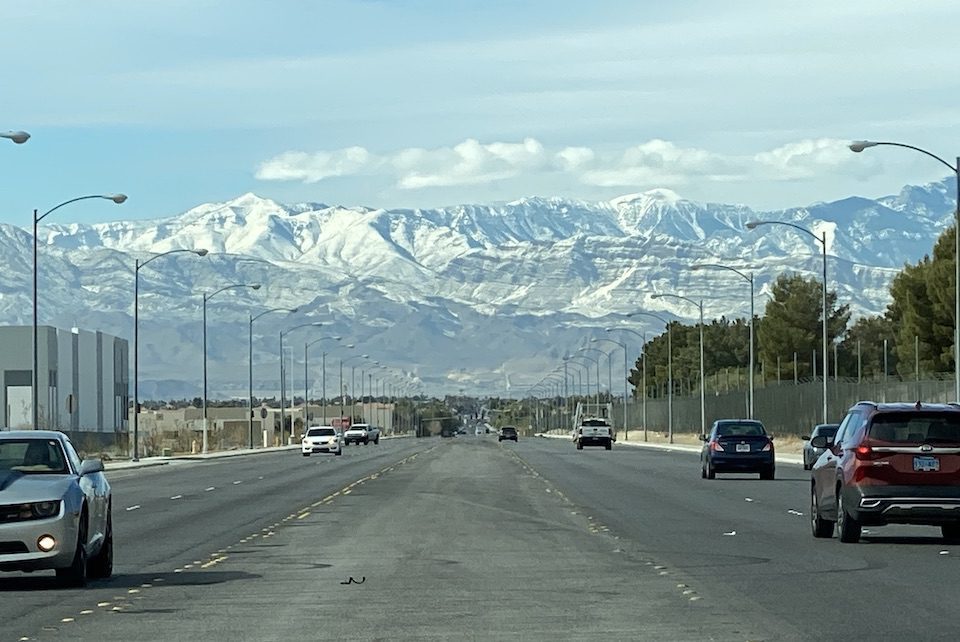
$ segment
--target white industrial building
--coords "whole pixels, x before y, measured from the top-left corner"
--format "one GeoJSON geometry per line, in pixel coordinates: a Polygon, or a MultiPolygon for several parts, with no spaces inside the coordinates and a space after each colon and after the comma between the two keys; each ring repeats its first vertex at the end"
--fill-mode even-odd
{"type": "MultiPolygon", "coordinates": [[[[60,430],[69,434],[76,441],[93,439],[104,446],[125,444],[128,428],[127,411],[129,395],[129,353],[127,340],[99,332],[78,329],[64,330],[41,325],[38,329],[38,370],[39,428],[60,430]]],[[[32,326],[8,326],[0,328],[0,402],[4,411],[4,426],[9,429],[32,428],[32,326]]]]}

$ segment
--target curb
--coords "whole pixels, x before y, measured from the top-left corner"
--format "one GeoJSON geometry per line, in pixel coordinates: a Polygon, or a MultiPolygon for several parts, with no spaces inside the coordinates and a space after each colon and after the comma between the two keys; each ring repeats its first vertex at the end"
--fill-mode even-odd
{"type": "MultiPolygon", "coordinates": [[[[105,462],[105,471],[112,471],[132,470],[144,468],[163,466],[179,461],[198,461],[281,452],[300,449],[300,444],[284,446],[253,449],[241,449],[230,451],[215,452],[206,454],[188,455],[142,459],[138,462],[129,461],[105,462]]],[[[382,436],[382,440],[405,438],[412,436],[411,435],[396,435],[382,436]]]]}
{"type": "MultiPolygon", "coordinates": [[[[618,441],[617,444],[621,446],[627,446],[659,450],[670,452],[682,452],[694,454],[698,454],[702,451],[700,447],[680,444],[668,444],[618,441]]],[[[780,463],[795,465],[802,465],[802,455],[787,455],[775,454],[775,462],[780,463]]],[[[572,440],[570,435],[562,435],[539,433],[534,436],[547,438],[572,440]]]]}

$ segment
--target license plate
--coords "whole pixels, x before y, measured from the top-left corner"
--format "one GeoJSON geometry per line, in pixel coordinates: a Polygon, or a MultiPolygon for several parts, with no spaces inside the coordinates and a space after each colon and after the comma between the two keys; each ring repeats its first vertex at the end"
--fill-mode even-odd
{"type": "Polygon", "coordinates": [[[736,452],[750,452],[751,449],[750,444],[737,444],[736,447],[736,452]]]}
{"type": "Polygon", "coordinates": [[[938,457],[928,456],[915,456],[913,466],[915,471],[922,472],[934,472],[940,470],[940,463],[938,457]]]}

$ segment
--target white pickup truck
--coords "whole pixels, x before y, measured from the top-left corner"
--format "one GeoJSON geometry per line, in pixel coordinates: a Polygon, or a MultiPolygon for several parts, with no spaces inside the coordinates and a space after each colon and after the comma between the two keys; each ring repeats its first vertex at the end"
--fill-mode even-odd
{"type": "Polygon", "coordinates": [[[344,443],[348,446],[351,442],[358,445],[362,443],[365,445],[372,441],[375,445],[379,443],[380,433],[379,429],[363,423],[359,423],[351,425],[344,434],[344,443]]]}
{"type": "Polygon", "coordinates": [[[581,422],[574,433],[573,439],[578,450],[582,450],[584,446],[603,446],[607,450],[611,450],[613,441],[614,440],[612,427],[605,418],[591,417],[586,417],[581,422]]]}

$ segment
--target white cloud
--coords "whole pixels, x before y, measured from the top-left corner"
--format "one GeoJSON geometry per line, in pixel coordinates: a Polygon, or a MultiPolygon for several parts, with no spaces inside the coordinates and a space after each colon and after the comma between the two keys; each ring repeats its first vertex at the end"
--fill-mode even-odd
{"type": "Polygon", "coordinates": [[[379,156],[362,147],[308,153],[300,151],[285,152],[260,164],[255,175],[261,180],[315,182],[335,177],[365,174],[381,176],[403,190],[488,184],[513,179],[528,180],[553,175],[594,187],[649,187],[680,185],[697,182],[764,181],[768,182],[812,180],[827,174],[844,173],[861,179],[878,171],[878,165],[855,156],[847,147],[848,141],[827,138],[801,140],[751,155],[725,154],[692,147],[683,147],[669,141],[656,139],[618,151],[598,151],[588,147],[565,147],[552,152],[536,139],[527,138],[519,142],[483,142],[470,138],[452,147],[402,149],[379,156]]]}
{"type": "Polygon", "coordinates": [[[256,178],[261,180],[300,181],[307,183],[315,183],[328,178],[357,174],[376,165],[378,160],[363,147],[354,146],[330,152],[322,151],[310,154],[303,152],[292,151],[281,154],[261,164],[256,171],[256,178]]]}
{"type": "Polygon", "coordinates": [[[783,145],[770,151],[759,153],[754,156],[754,160],[760,167],[768,170],[770,178],[778,180],[793,180],[812,179],[822,176],[828,172],[834,172],[839,169],[858,178],[865,178],[877,172],[878,166],[873,158],[867,158],[853,154],[848,147],[849,142],[822,138],[804,140],[783,145]]]}

